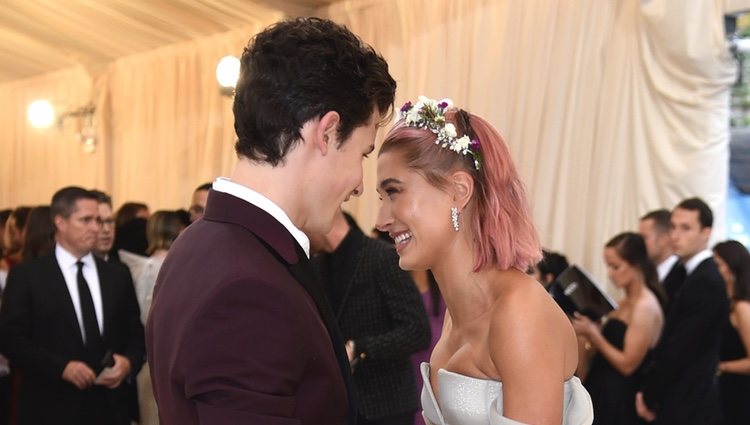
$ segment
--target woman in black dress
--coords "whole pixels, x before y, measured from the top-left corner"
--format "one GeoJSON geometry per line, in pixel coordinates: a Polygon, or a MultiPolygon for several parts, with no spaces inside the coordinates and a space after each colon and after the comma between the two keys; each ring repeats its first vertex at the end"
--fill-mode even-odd
{"type": "Polygon", "coordinates": [[[608,276],[614,284],[626,292],[618,307],[603,320],[603,326],[577,314],[573,319],[573,325],[578,335],[585,340],[586,349],[580,354],[592,358],[587,373],[580,371],[584,378],[584,384],[591,396],[594,409],[594,424],[627,425],[644,423],[635,412],[635,395],[640,383],[642,369],[652,348],[657,344],[664,323],[662,294],[655,268],[649,260],[643,239],[639,234],[627,232],[617,235],[605,245],[604,258],[607,265],[608,276]]]}
{"type": "Polygon", "coordinates": [[[742,244],[736,241],[731,240],[717,244],[713,249],[714,258],[727,287],[727,292],[731,302],[729,322],[725,329],[720,350],[719,377],[719,385],[724,419],[722,424],[727,425],[741,424],[745,425],[750,424],[750,358],[748,354],[750,350],[750,254],[742,244]]]}

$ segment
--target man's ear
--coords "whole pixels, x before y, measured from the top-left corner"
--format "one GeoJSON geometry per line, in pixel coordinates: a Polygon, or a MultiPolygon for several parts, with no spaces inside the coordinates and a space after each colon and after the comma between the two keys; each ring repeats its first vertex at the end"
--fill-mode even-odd
{"type": "Polygon", "coordinates": [[[62,228],[66,225],[66,221],[65,218],[60,215],[55,215],[53,218],[53,222],[55,226],[55,229],[57,230],[64,229],[62,228]]]}
{"type": "Polygon", "coordinates": [[[450,188],[453,196],[453,200],[459,209],[463,210],[469,202],[472,196],[474,188],[474,180],[470,174],[464,171],[455,171],[450,178],[450,188]]]}
{"type": "Polygon", "coordinates": [[[320,118],[314,133],[315,140],[314,141],[315,147],[320,150],[323,155],[326,155],[330,148],[336,148],[337,139],[337,133],[340,122],[340,115],[335,111],[329,111],[320,118]]]}

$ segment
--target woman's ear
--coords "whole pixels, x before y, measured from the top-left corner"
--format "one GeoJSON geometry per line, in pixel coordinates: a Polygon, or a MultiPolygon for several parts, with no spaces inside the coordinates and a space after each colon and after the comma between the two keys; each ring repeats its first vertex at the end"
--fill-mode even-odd
{"type": "Polygon", "coordinates": [[[474,179],[470,174],[464,171],[457,171],[452,174],[450,178],[452,194],[453,194],[453,200],[459,209],[463,210],[469,202],[473,194],[474,188],[474,179]]]}
{"type": "Polygon", "coordinates": [[[315,146],[320,150],[323,155],[327,154],[328,149],[332,148],[336,149],[337,139],[336,141],[338,127],[340,122],[340,115],[335,111],[329,111],[321,117],[315,130],[315,146]]]}

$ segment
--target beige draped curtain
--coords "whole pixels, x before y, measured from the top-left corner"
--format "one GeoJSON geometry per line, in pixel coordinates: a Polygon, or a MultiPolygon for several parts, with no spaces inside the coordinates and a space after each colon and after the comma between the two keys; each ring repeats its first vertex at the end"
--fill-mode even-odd
{"type": "MultiPolygon", "coordinates": [[[[606,273],[601,254],[604,243],[618,232],[637,229],[638,217],[654,208],[672,208],[682,197],[701,196],[711,204],[717,217],[715,233],[723,234],[724,201],[727,183],[728,89],[735,77],[735,65],[728,51],[723,28],[724,1],[718,0],[583,1],[555,0],[498,1],[486,0],[353,0],[333,4],[325,11],[333,20],[346,24],[385,55],[399,84],[397,94],[399,103],[423,94],[433,97],[450,97],[470,111],[488,118],[504,135],[527,186],[543,245],[566,254],[570,261],[583,265],[605,283],[606,273]]],[[[365,196],[353,208],[365,226],[373,224],[378,202],[374,190],[375,161],[367,163],[365,196]]]]}
{"type": "MultiPolygon", "coordinates": [[[[606,282],[601,255],[602,244],[617,232],[635,229],[638,217],[652,208],[671,207],[683,197],[698,195],[710,202],[717,216],[717,233],[722,233],[727,169],[728,86],[733,82],[735,70],[723,35],[724,0],[523,0],[354,0],[335,2],[317,13],[347,25],[386,57],[398,82],[397,105],[420,94],[453,98],[456,103],[494,123],[507,140],[530,194],[535,218],[545,247],[561,251],[606,282]]],[[[94,77],[81,68],[0,85],[0,145],[3,160],[0,166],[0,206],[47,203],[55,189],[71,183],[112,192],[116,206],[132,199],[148,203],[152,209],[186,207],[194,186],[229,172],[234,161],[231,100],[220,96],[213,76],[216,63],[223,54],[239,54],[250,36],[262,28],[261,24],[120,59],[94,77]],[[99,145],[94,155],[83,153],[71,129],[39,131],[27,126],[24,113],[29,100],[48,96],[71,107],[95,101],[99,145]]],[[[374,190],[376,160],[365,162],[365,195],[348,205],[365,229],[373,226],[379,204],[374,190]]],[[[268,23],[281,18],[280,14],[268,17],[268,23]]]]}
{"type": "Polygon", "coordinates": [[[184,42],[116,60],[96,76],[82,68],[75,68],[31,79],[0,84],[0,158],[0,207],[47,204],[56,189],[68,185],[98,188],[112,194],[115,208],[127,201],[145,201],[153,210],[167,208],[187,208],[194,187],[230,171],[235,160],[233,145],[235,139],[230,97],[221,96],[215,77],[215,69],[220,57],[231,54],[239,56],[250,38],[267,25],[282,19],[282,14],[268,15],[265,22],[194,41],[184,42]],[[49,98],[58,111],[72,111],[92,101],[96,106],[95,125],[97,132],[97,147],[93,154],[85,153],[77,136],[79,121],[66,118],[64,128],[35,129],[27,124],[26,109],[31,100],[49,98]]]}

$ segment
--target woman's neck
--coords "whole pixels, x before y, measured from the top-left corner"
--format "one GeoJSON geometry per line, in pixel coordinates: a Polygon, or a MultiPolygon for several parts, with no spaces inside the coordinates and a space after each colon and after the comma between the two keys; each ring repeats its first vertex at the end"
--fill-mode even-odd
{"type": "Polygon", "coordinates": [[[646,285],[645,281],[642,277],[633,280],[629,285],[625,287],[625,299],[631,302],[636,300],[639,297],[646,285]]]}
{"type": "Polygon", "coordinates": [[[469,243],[459,238],[447,255],[443,256],[440,263],[431,268],[449,312],[454,326],[469,322],[478,317],[490,308],[496,298],[492,288],[488,283],[494,281],[493,275],[503,272],[496,270],[484,270],[477,272],[473,271],[475,259],[474,251],[469,243]]]}

